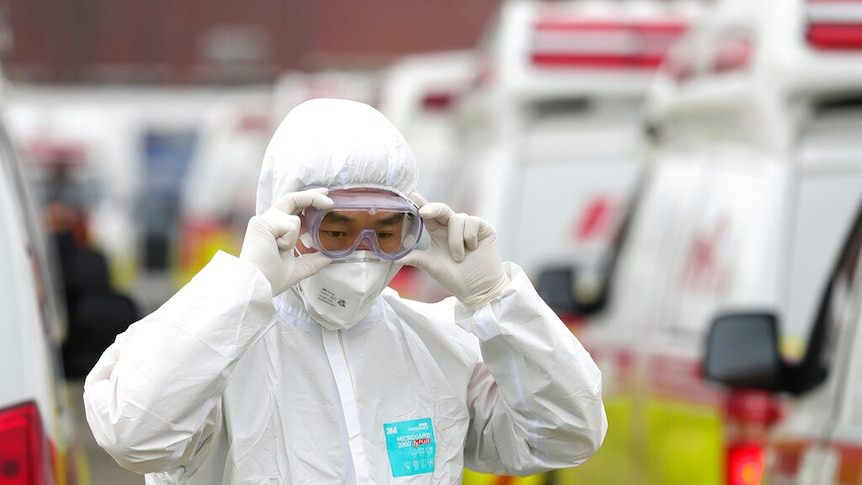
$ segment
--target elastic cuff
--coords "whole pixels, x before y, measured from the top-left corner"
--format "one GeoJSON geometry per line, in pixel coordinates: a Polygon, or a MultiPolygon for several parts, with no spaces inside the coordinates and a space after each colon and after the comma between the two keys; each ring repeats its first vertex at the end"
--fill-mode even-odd
{"type": "Polygon", "coordinates": [[[486,292],[467,298],[461,301],[467,308],[474,311],[489,303],[499,297],[503,291],[511,282],[510,276],[504,272],[503,276],[497,284],[486,292]]]}

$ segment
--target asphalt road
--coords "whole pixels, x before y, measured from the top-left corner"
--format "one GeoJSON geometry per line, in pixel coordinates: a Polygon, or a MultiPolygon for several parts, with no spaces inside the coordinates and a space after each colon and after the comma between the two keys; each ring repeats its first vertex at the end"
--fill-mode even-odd
{"type": "Polygon", "coordinates": [[[113,459],[98,446],[93,437],[87,424],[82,406],[83,380],[69,382],[69,394],[76,417],[76,432],[88,457],[90,472],[91,485],[144,485],[143,476],[127,471],[119,466],[113,459]]]}

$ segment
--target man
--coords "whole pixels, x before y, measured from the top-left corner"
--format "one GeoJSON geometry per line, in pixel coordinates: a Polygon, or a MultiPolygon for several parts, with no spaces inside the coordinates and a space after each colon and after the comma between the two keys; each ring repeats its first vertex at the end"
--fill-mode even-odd
{"type": "Polygon", "coordinates": [[[486,473],[526,475],[579,464],[596,452],[608,427],[601,399],[600,373],[581,345],[537,295],[524,273],[515,264],[501,262],[493,228],[479,218],[455,213],[443,203],[426,203],[414,190],[416,183],[415,161],[403,137],[380,113],[363,103],[319,98],[299,105],[284,118],[266,152],[258,190],[257,215],[250,220],[239,258],[221,252],[167,303],[120,335],[86,378],[84,399],[89,423],[98,442],[126,469],[145,474],[147,484],[460,483],[463,467],[486,473]],[[404,299],[386,286],[402,265],[413,265],[426,271],[455,297],[431,304],[404,299]]]}

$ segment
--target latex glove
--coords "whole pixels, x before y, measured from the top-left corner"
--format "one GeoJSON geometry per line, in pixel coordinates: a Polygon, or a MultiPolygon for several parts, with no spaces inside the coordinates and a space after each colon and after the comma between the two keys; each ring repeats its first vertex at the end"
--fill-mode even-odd
{"type": "Polygon", "coordinates": [[[444,203],[428,203],[421,195],[414,193],[410,197],[420,208],[419,212],[424,221],[426,231],[430,237],[429,248],[424,250],[414,250],[398,262],[401,264],[412,265],[424,270],[444,288],[457,298],[469,308],[476,309],[498,297],[510,281],[504,270],[496,241],[496,232],[488,222],[480,218],[462,213],[456,213],[444,203]]]}
{"type": "Polygon", "coordinates": [[[298,215],[305,207],[313,206],[319,209],[331,208],[334,202],[327,196],[328,190],[323,188],[287,194],[275,202],[273,206],[262,214],[254,216],[250,219],[240,253],[240,259],[248,261],[261,270],[271,286],[274,297],[283,292],[303,279],[316,273],[331,262],[331,259],[317,252],[304,254],[300,257],[295,257],[294,250],[301,226],[301,221],[298,215]]]}

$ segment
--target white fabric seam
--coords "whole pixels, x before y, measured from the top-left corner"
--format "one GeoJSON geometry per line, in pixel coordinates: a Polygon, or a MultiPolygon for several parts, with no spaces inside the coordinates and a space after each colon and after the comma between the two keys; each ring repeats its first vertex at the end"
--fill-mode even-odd
{"type": "Polygon", "coordinates": [[[357,484],[371,483],[367,465],[366,455],[362,444],[362,438],[356,401],[354,396],[352,379],[341,342],[340,331],[332,331],[321,328],[324,347],[331,368],[338,392],[344,422],[348,437],[348,444],[357,484]]]}

